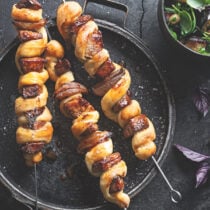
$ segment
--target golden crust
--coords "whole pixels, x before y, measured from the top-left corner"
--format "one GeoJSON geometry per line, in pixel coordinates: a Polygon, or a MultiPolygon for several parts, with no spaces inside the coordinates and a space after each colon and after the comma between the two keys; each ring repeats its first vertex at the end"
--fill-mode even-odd
{"type": "Polygon", "coordinates": [[[141,131],[135,133],[132,139],[132,146],[133,150],[135,153],[136,157],[142,160],[145,160],[152,156],[156,151],[156,146],[153,141],[155,140],[156,136],[155,130],[153,125],[151,121],[147,118],[149,124],[148,128],[145,129],[141,131]]]}
{"type": "Polygon", "coordinates": [[[21,74],[23,73],[21,69],[19,62],[20,59],[25,57],[28,58],[33,57],[37,57],[41,56],[45,49],[46,49],[47,39],[47,35],[46,31],[44,27],[40,28],[42,29],[37,30],[37,32],[41,33],[43,37],[44,38],[36,40],[32,40],[25,42],[21,43],[18,48],[16,52],[15,58],[15,62],[18,69],[21,74]]]}
{"type": "MultiPolygon", "coordinates": [[[[130,75],[126,69],[125,68],[125,73],[121,79],[117,82],[115,86],[108,91],[104,96],[101,101],[101,106],[104,113],[108,118],[116,122],[118,122],[118,113],[114,112],[112,108],[127,92],[128,88],[129,88],[131,79],[130,80],[130,75]]],[[[117,70],[118,69],[122,67],[117,64],[115,64],[117,70]]]]}
{"type": "Polygon", "coordinates": [[[97,145],[91,149],[91,150],[86,153],[85,158],[85,162],[88,169],[90,173],[94,176],[99,177],[101,174],[101,172],[99,172],[97,173],[92,170],[92,167],[95,162],[113,153],[113,144],[111,139],[109,137],[109,140],[97,145]]]}
{"type": "Polygon", "coordinates": [[[17,4],[13,5],[11,15],[12,19],[20,21],[29,22],[37,22],[42,19],[42,9],[36,10],[29,9],[27,8],[23,8],[19,9],[16,5],[17,4]]]}
{"type": "Polygon", "coordinates": [[[57,24],[58,30],[61,34],[66,42],[70,44],[71,40],[71,34],[69,31],[69,27],[67,27],[76,20],[82,13],[82,9],[78,3],[73,1],[69,1],[60,5],[57,10],[57,24]]]}
{"type": "Polygon", "coordinates": [[[110,194],[110,186],[112,181],[114,177],[118,176],[123,177],[125,177],[127,173],[127,167],[124,161],[122,159],[121,161],[105,172],[101,175],[100,180],[100,187],[106,199],[107,200],[111,202],[116,204],[122,208],[126,208],[129,206],[130,200],[129,196],[122,191],[122,190],[116,193],[114,193],[110,194]]]}
{"type": "Polygon", "coordinates": [[[127,124],[129,120],[136,116],[138,116],[141,112],[141,108],[139,104],[136,100],[132,100],[130,104],[123,108],[118,114],[118,118],[117,120],[119,124],[123,129],[126,124],[127,124]]]}
{"type": "Polygon", "coordinates": [[[20,76],[18,84],[18,89],[21,89],[21,87],[29,85],[34,85],[36,84],[40,86],[43,86],[46,81],[48,80],[49,76],[47,71],[43,69],[44,70],[39,73],[40,72],[30,72],[26,74],[20,76]]]}
{"type": "Polygon", "coordinates": [[[94,21],[88,21],[87,23],[80,28],[76,38],[75,49],[75,54],[79,60],[80,59],[81,61],[85,61],[88,59],[85,57],[88,40],[88,36],[94,32],[94,31],[98,29],[98,27],[94,21]]]}
{"type": "Polygon", "coordinates": [[[39,95],[33,98],[25,99],[21,96],[16,99],[15,102],[15,113],[18,115],[23,114],[21,113],[25,112],[35,109],[33,108],[38,108],[46,106],[47,103],[48,93],[47,89],[45,85],[43,85],[42,88],[42,93],[39,95]]]}
{"type": "Polygon", "coordinates": [[[16,132],[16,142],[19,144],[23,144],[33,142],[38,142],[42,141],[46,143],[48,143],[50,142],[52,138],[53,128],[51,122],[46,122],[40,129],[34,130],[27,128],[26,128],[19,126],[16,132]]]}
{"type": "Polygon", "coordinates": [[[67,72],[63,74],[59,77],[58,78],[56,81],[55,87],[55,91],[56,90],[63,84],[74,81],[74,77],[72,72],[70,71],[67,72]]]}
{"type": "Polygon", "coordinates": [[[99,114],[98,111],[94,111],[90,112],[84,112],[77,118],[73,121],[73,126],[72,124],[71,130],[74,136],[78,139],[80,139],[80,135],[88,128],[90,124],[94,124],[98,122],[99,118],[99,114]]]}
{"type": "MultiPolygon", "coordinates": [[[[44,122],[50,121],[52,120],[52,116],[48,108],[45,105],[44,111],[40,115],[36,117],[35,122],[41,121],[44,122]]],[[[29,120],[26,116],[24,112],[22,112],[18,117],[17,121],[19,122],[17,123],[21,126],[22,125],[26,125],[26,124],[30,123],[29,120]]]]}
{"type": "Polygon", "coordinates": [[[99,67],[109,58],[109,54],[107,50],[105,49],[103,49],[96,54],[90,59],[87,60],[84,64],[84,66],[86,70],[90,76],[94,76],[96,73],[99,67]]]}
{"type": "Polygon", "coordinates": [[[38,163],[42,161],[43,157],[42,152],[37,152],[39,153],[31,154],[25,153],[24,156],[26,165],[30,167],[34,166],[33,165],[38,163]]]}
{"type": "Polygon", "coordinates": [[[59,59],[63,58],[64,56],[64,49],[62,45],[57,41],[56,40],[52,40],[48,42],[46,46],[45,55],[45,57],[53,57],[59,59]]]}

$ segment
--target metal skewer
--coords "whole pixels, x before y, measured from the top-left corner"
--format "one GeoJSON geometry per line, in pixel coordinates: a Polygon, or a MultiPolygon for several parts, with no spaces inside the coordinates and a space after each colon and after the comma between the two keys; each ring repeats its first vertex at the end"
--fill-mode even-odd
{"type": "Polygon", "coordinates": [[[37,178],[38,180],[37,175],[37,167],[36,169],[37,164],[35,162],[34,165],[34,171],[35,185],[35,210],[38,210],[38,181],[37,178]]]}
{"type": "Polygon", "coordinates": [[[51,40],[53,39],[49,31],[48,27],[45,27],[47,34],[47,35],[50,41],[51,40]]]}
{"type": "Polygon", "coordinates": [[[151,157],[157,168],[160,173],[164,179],[166,183],[170,189],[171,198],[172,202],[177,203],[181,201],[182,200],[182,196],[181,193],[173,188],[166,176],[160,167],[154,156],[151,157]]]}

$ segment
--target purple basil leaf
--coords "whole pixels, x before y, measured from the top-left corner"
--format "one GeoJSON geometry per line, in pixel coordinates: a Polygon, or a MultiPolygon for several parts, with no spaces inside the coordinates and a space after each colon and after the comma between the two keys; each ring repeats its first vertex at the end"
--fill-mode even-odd
{"type": "Polygon", "coordinates": [[[196,92],[196,93],[193,98],[193,103],[194,101],[195,106],[197,109],[203,116],[204,118],[207,115],[210,103],[210,96],[208,88],[200,87],[199,87],[196,92]]]}
{"type": "Polygon", "coordinates": [[[210,159],[210,156],[207,156],[196,152],[180,145],[176,144],[173,145],[184,155],[184,156],[192,161],[197,162],[201,162],[205,160],[210,159]]]}
{"type": "Polygon", "coordinates": [[[208,178],[208,174],[210,170],[210,165],[206,162],[202,162],[199,166],[198,170],[196,172],[196,183],[195,188],[197,188],[201,185],[202,185],[206,182],[208,178]]]}

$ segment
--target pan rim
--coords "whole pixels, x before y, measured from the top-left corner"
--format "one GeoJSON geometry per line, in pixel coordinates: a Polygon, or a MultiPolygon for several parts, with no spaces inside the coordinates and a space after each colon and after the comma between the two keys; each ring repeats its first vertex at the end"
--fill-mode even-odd
{"type": "MultiPolygon", "coordinates": [[[[155,68],[156,72],[160,79],[164,92],[166,96],[168,108],[168,125],[167,134],[164,145],[157,158],[157,162],[162,166],[166,158],[173,140],[174,133],[175,129],[176,115],[175,103],[174,98],[169,89],[167,83],[160,70],[160,65],[153,54],[143,40],[138,37],[127,29],[125,29],[111,22],[99,19],[95,19],[96,23],[102,28],[115,33],[123,37],[136,46],[150,61],[155,68]]],[[[22,191],[16,186],[5,176],[0,167],[0,180],[4,185],[11,193],[14,198],[20,202],[26,205],[34,205],[35,201],[34,196],[26,194],[28,193],[23,190],[22,191]]],[[[129,196],[132,198],[135,196],[147,186],[157,174],[157,171],[154,164],[154,166],[149,173],[145,177],[141,183],[128,192],[129,196]]],[[[49,208],[53,210],[71,210],[76,209],[80,210],[84,208],[64,208],[60,205],[58,206],[49,202],[43,202],[42,200],[38,200],[38,206],[41,208],[49,208]]],[[[8,54],[11,49],[17,45],[19,41],[16,37],[4,50],[0,52],[0,63],[7,54],[8,54]]],[[[110,203],[104,203],[104,204],[92,207],[85,208],[87,210],[92,210],[101,209],[110,203]]],[[[56,26],[51,24],[50,26],[56,26]]]]}

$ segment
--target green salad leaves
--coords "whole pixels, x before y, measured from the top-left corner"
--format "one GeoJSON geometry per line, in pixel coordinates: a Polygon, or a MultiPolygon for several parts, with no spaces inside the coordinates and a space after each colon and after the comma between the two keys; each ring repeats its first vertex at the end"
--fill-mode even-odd
{"type": "Polygon", "coordinates": [[[174,11],[176,13],[180,16],[180,24],[181,34],[184,36],[189,34],[193,32],[194,32],[196,25],[196,20],[195,16],[194,11],[192,8],[188,7],[182,7],[181,4],[177,4],[177,6],[173,5],[174,11]]]}
{"type": "Polygon", "coordinates": [[[202,54],[206,55],[210,55],[210,0],[176,0],[167,2],[174,2],[172,3],[166,3],[165,10],[165,14],[166,20],[170,34],[175,40],[179,41],[187,47],[196,52],[202,54]]]}
{"type": "Polygon", "coordinates": [[[200,10],[204,9],[205,6],[210,4],[210,0],[187,0],[186,2],[191,8],[195,9],[200,10]]]}

